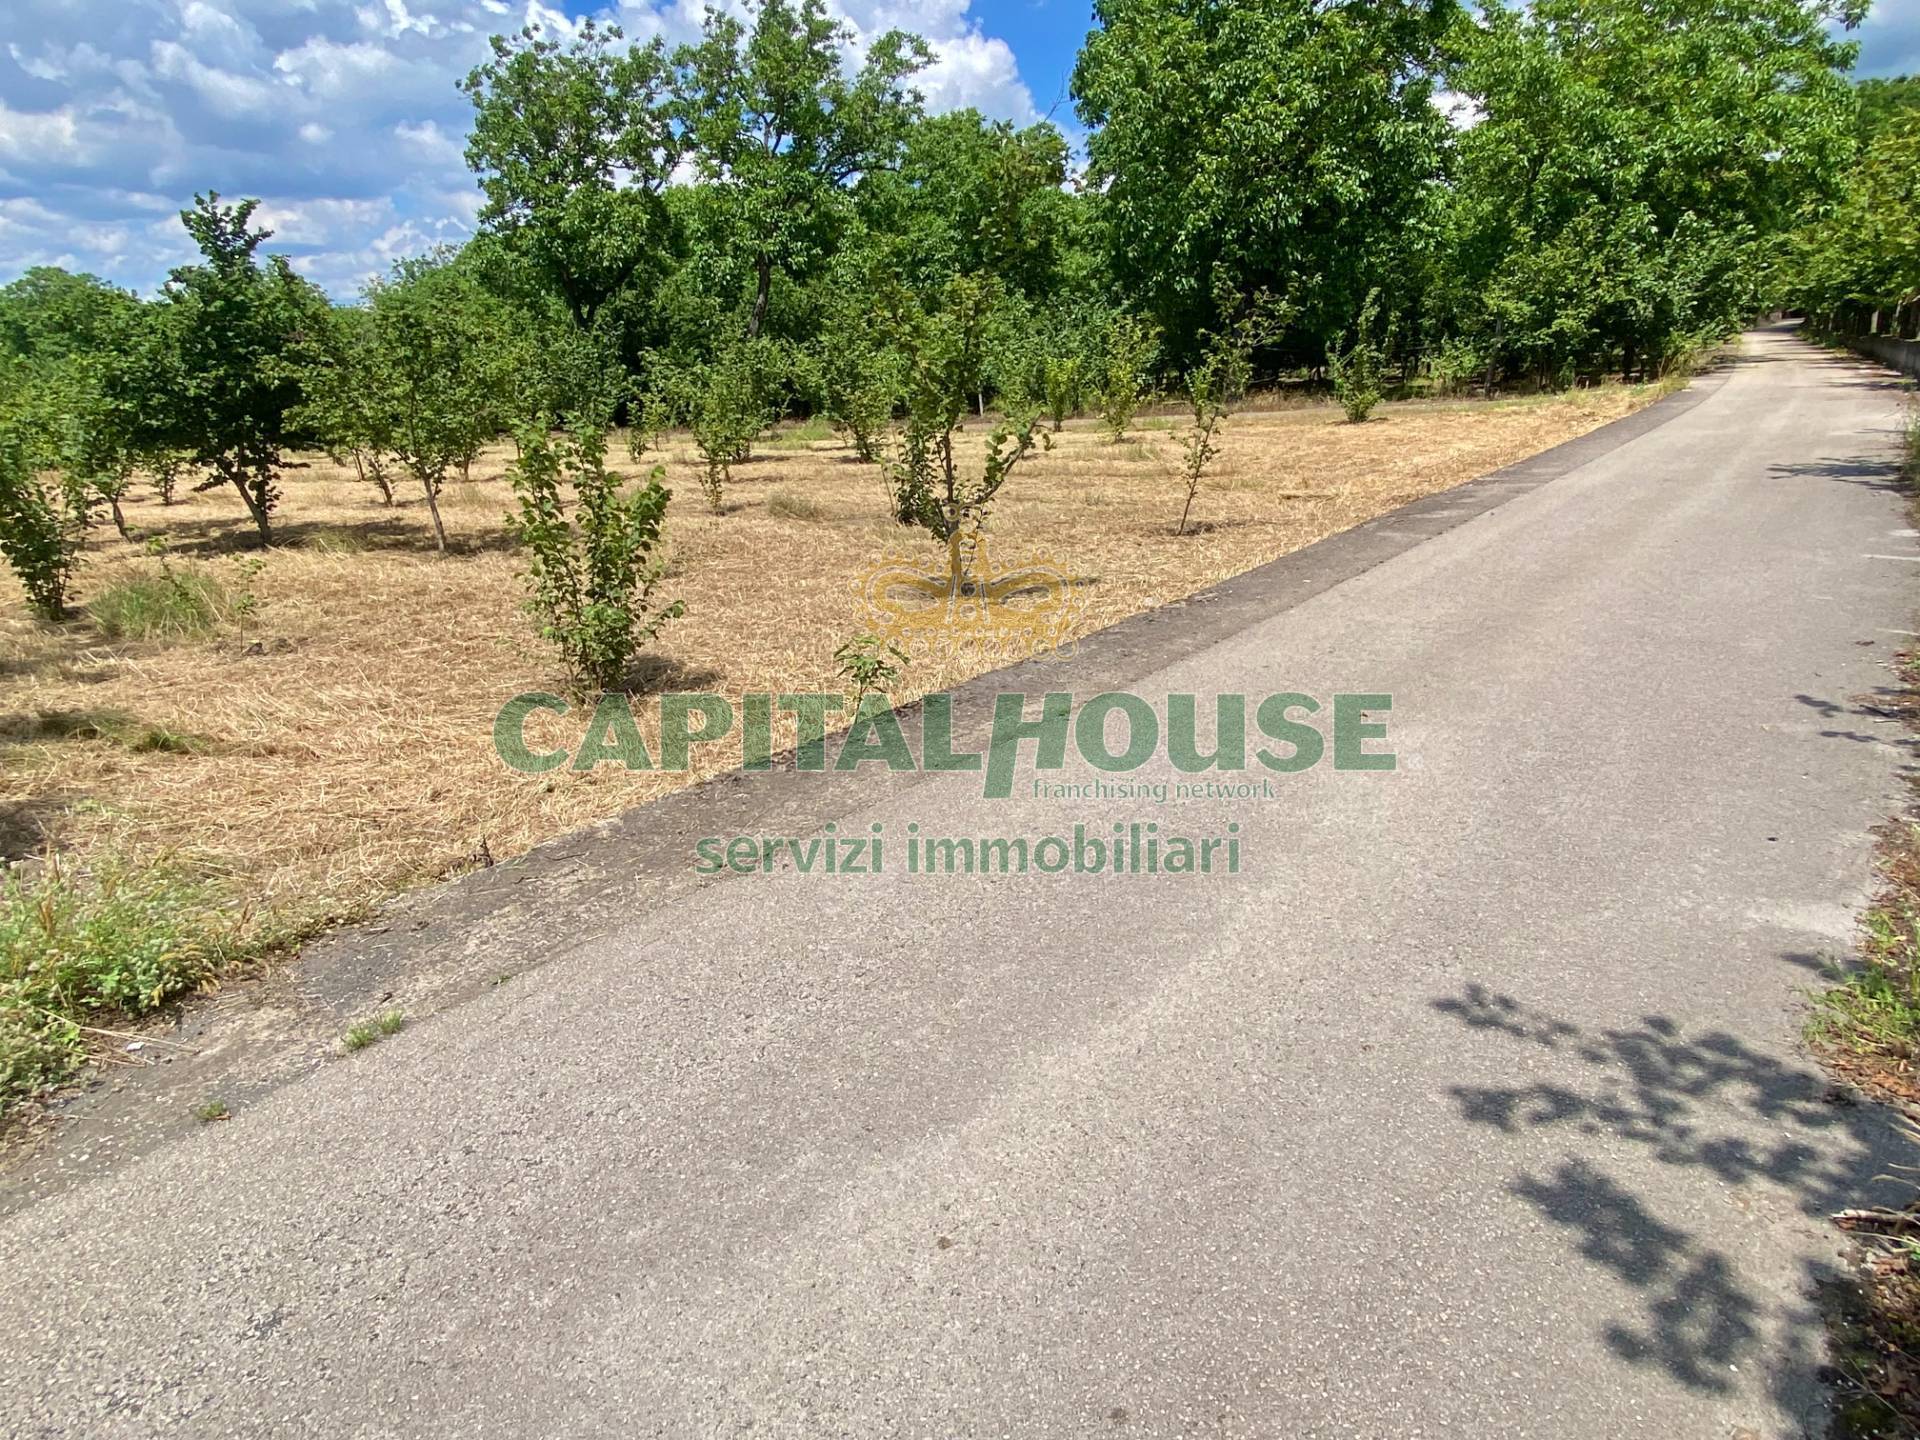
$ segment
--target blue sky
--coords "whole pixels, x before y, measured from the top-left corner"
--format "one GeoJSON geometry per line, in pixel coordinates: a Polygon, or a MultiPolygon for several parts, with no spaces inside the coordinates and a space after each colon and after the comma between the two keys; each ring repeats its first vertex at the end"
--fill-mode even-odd
{"type": "MultiPolygon", "coordinates": [[[[260,217],[277,231],[273,244],[313,279],[343,299],[395,260],[470,234],[479,197],[460,155],[468,109],[454,82],[486,54],[486,36],[534,21],[561,31],[588,13],[620,22],[630,35],[688,39],[698,31],[701,0],[6,0],[8,17],[0,38],[0,284],[38,263],[85,270],[147,293],[190,253],[176,214],[197,189],[262,198],[260,217]]],[[[1092,7],[1083,0],[829,0],[860,37],[898,26],[927,35],[938,58],[920,85],[935,110],[973,105],[993,116],[1025,123],[1047,114],[1074,128],[1065,86],[1092,7]]],[[[1920,72],[1920,0],[1883,0],[1861,33],[1864,74],[1920,72]]]]}

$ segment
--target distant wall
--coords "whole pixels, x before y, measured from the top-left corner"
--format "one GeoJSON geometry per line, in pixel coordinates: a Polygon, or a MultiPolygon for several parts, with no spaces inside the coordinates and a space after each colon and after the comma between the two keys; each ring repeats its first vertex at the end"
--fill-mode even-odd
{"type": "Polygon", "coordinates": [[[1881,335],[1850,336],[1843,342],[1860,353],[1899,370],[1912,377],[1920,378],[1920,340],[1908,340],[1881,335]]]}

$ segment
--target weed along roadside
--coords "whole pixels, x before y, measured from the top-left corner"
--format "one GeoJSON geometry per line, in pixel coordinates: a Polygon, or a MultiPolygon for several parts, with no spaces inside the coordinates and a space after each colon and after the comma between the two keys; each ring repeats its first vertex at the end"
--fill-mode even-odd
{"type": "MultiPolygon", "coordinates": [[[[1846,1085],[1897,1112],[1910,1139],[1920,1141],[1920,927],[1920,807],[1908,774],[1909,807],[1878,830],[1878,892],[1861,922],[1860,944],[1852,955],[1830,957],[1828,980],[1817,993],[1806,1033],[1813,1050],[1846,1085]]],[[[1834,1431],[1839,1440],[1862,1440],[1887,1434],[1891,1423],[1911,1434],[1920,1425],[1920,1199],[1918,1192],[1903,1209],[1859,1204],[1831,1217],[1856,1242],[1850,1276],[1825,1306],[1843,1397],[1834,1431]]],[[[1920,734],[1920,656],[1908,649],[1892,661],[1891,686],[1854,702],[1866,712],[1920,734]]],[[[1920,398],[1909,397],[1902,415],[1900,482],[1908,498],[1909,513],[1920,523],[1920,398]]]]}

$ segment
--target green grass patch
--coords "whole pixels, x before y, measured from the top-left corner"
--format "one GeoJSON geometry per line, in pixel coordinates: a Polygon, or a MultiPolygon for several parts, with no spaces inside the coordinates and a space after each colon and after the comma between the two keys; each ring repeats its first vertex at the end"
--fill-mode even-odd
{"type": "Polygon", "coordinates": [[[357,1023],[351,1026],[342,1034],[341,1041],[343,1048],[350,1053],[368,1048],[382,1039],[397,1034],[404,1029],[406,1022],[404,1012],[398,1009],[392,1009],[381,1014],[370,1021],[357,1023]]]}
{"type": "Polygon", "coordinates": [[[1910,1061],[1920,1046],[1920,987],[1911,961],[1897,967],[1871,961],[1821,993],[1815,1015],[1810,1022],[1810,1036],[1859,1058],[1899,1064],[1910,1061]]]}
{"type": "Polygon", "coordinates": [[[97,626],[111,640],[183,640],[203,638],[236,613],[235,600],[220,579],[200,570],[167,566],[159,573],[118,581],[92,600],[88,608],[97,626]]]}
{"type": "Polygon", "coordinates": [[[347,530],[337,529],[318,529],[308,534],[302,547],[326,555],[342,555],[364,553],[368,548],[364,537],[347,530]]]}
{"type": "Polygon", "coordinates": [[[214,885],[170,864],[139,866],[108,859],[84,875],[53,861],[35,876],[10,875],[0,881],[0,1107],[64,1081],[86,1059],[89,1029],[110,1026],[115,1019],[144,1016],[203,986],[240,961],[259,953],[272,939],[214,885]]]}
{"type": "Polygon", "coordinates": [[[777,489],[770,493],[766,505],[767,512],[770,516],[803,521],[818,521],[825,518],[827,512],[817,502],[798,492],[786,489],[777,489]]]}
{"type": "Polygon", "coordinates": [[[777,450],[801,449],[831,439],[833,434],[830,422],[823,416],[815,416],[797,424],[780,428],[767,435],[759,442],[762,448],[777,450]]]}

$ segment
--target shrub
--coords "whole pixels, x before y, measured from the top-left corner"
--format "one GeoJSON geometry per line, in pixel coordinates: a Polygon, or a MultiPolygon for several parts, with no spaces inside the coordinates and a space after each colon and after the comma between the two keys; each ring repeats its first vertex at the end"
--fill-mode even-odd
{"type": "Polygon", "coordinates": [[[907,423],[896,454],[886,465],[897,520],[924,528],[949,546],[955,565],[961,564],[963,537],[983,527],[997,493],[1036,443],[1037,411],[1012,414],[989,435],[981,474],[961,474],[952,437],[979,382],[983,335],[997,296],[992,282],[963,277],[949,281],[940,311],[925,314],[910,298],[896,292],[891,298],[891,310],[907,366],[907,423]]]}
{"type": "Polygon", "coordinates": [[[1135,317],[1118,313],[1110,322],[1106,334],[1098,397],[1102,420],[1113,442],[1122,440],[1143,400],[1149,365],[1157,343],[1153,328],[1135,317]]]}
{"type": "Polygon", "coordinates": [[[368,380],[375,388],[387,417],[383,448],[421,485],[438,551],[446,553],[447,539],[439,502],[448,474],[457,467],[463,475],[494,430],[499,394],[505,387],[493,339],[504,326],[504,315],[461,267],[432,258],[399,263],[390,281],[371,283],[366,292],[371,313],[368,380]]]}
{"type": "Polygon", "coordinates": [[[31,607],[46,619],[57,620],[65,616],[73,575],[79,564],[84,534],[84,505],[40,474],[25,438],[18,429],[0,420],[0,549],[21,583],[31,607]]]}
{"type": "Polygon", "coordinates": [[[656,559],[670,493],[662,483],[665,468],[656,466],[644,484],[622,493],[620,476],[606,470],[604,432],[556,437],[530,426],[519,433],[520,458],[508,474],[520,506],[508,526],[528,552],[529,610],[539,622],[541,636],[556,646],[573,682],[583,690],[618,688],[636,652],[669,620],[684,613],[680,601],[661,608],[648,608],[661,568],[656,559]],[[576,495],[575,513],[570,521],[561,498],[563,484],[570,484],[576,495]]]}
{"type": "Polygon", "coordinates": [[[285,256],[275,256],[262,266],[256,252],[271,232],[250,227],[256,200],[228,208],[215,193],[201,198],[181,218],[202,253],[202,263],[176,269],[166,287],[162,315],[170,350],[169,363],[182,380],[171,396],[176,437],[210,473],[207,485],[232,485],[254,521],[262,548],[272,544],[271,523],[280,496],[279,481],[301,397],[302,353],[308,337],[324,329],[331,310],[324,294],[295,273],[285,256]]]}
{"type": "Polygon", "coordinates": [[[1482,374],[1486,368],[1485,357],[1472,341],[1461,337],[1448,337],[1429,355],[1428,370],[1438,392],[1443,395],[1459,394],[1467,389],[1474,378],[1482,374]]]}
{"type": "Polygon", "coordinates": [[[136,866],[109,860],[84,876],[56,862],[34,879],[15,874],[0,879],[0,1104],[17,1100],[61,1081],[83,1061],[87,1023],[99,1017],[144,1015],[201,986],[263,946],[268,939],[214,887],[171,865],[136,866]]]}
{"type": "Polygon", "coordinates": [[[731,467],[749,458],[754,441],[773,420],[771,403],[772,353],[769,342],[751,341],[731,345],[716,361],[694,368],[681,378],[682,408],[705,467],[700,484],[712,512],[721,513],[724,490],[731,479],[731,467]]]}
{"type": "Polygon", "coordinates": [[[1338,345],[1329,352],[1329,370],[1336,397],[1350,422],[1359,423],[1367,419],[1382,397],[1383,348],[1372,334],[1378,316],[1378,290],[1370,291],[1356,321],[1351,342],[1343,348],[1338,345]]]}
{"type": "Polygon", "coordinates": [[[1074,356],[1048,357],[1043,363],[1043,379],[1047,410],[1055,433],[1063,429],[1065,419],[1078,410],[1081,404],[1083,386],[1080,359],[1074,356]]]}
{"type": "Polygon", "coordinates": [[[184,451],[162,447],[148,450],[143,456],[142,463],[163,505],[170,506],[176,502],[176,493],[179,483],[191,470],[191,457],[184,451]]]}
{"type": "Polygon", "coordinates": [[[826,419],[850,442],[860,460],[876,464],[882,459],[884,442],[901,397],[902,386],[900,357],[876,341],[864,323],[855,324],[842,318],[838,328],[830,328],[823,334],[818,367],[821,398],[826,419]]]}
{"type": "Polygon", "coordinates": [[[893,685],[910,661],[908,655],[894,644],[883,641],[879,636],[868,633],[853,636],[836,650],[834,655],[837,671],[856,691],[851,710],[857,716],[870,693],[890,693],[893,685]]]}

